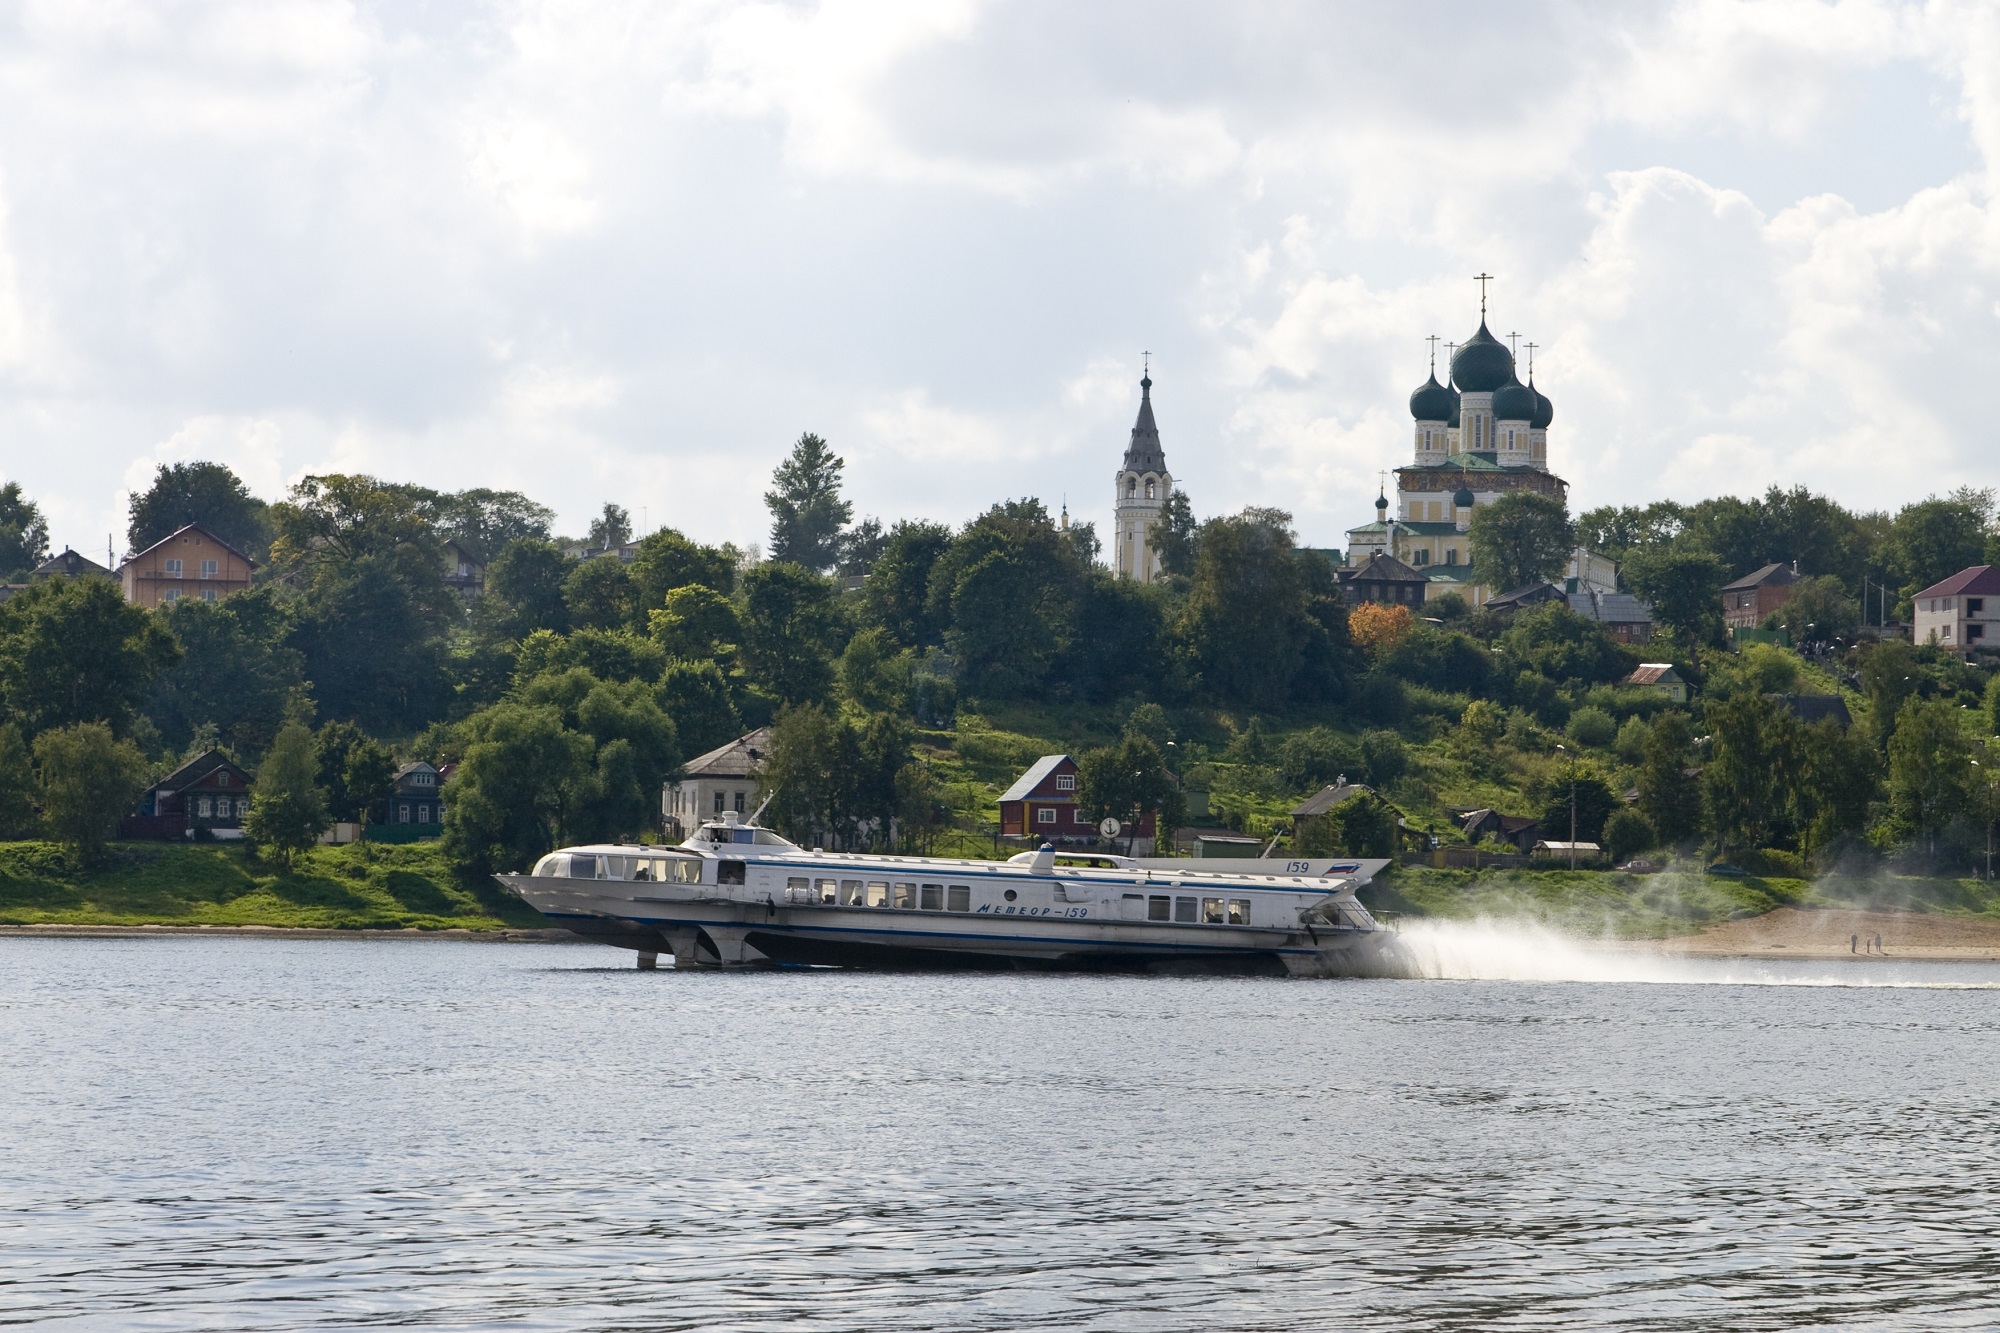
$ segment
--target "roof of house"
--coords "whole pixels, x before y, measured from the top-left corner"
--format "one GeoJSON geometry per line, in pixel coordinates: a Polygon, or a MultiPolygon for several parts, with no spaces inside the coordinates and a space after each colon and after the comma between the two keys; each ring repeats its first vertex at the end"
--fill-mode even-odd
{"type": "Polygon", "coordinates": [[[226,767],[248,778],[249,773],[217,749],[210,748],[194,756],[154,782],[149,790],[176,791],[195,782],[219,768],[226,767]]]}
{"type": "Polygon", "coordinates": [[[1634,624],[1651,624],[1653,619],[1650,607],[1631,594],[1613,592],[1608,594],[1590,588],[1567,594],[1568,607],[1574,613],[1600,623],[1625,625],[1634,624]]]}
{"type": "Polygon", "coordinates": [[[1829,717],[1836,719],[1844,727],[1851,726],[1852,718],[1843,698],[1837,695],[1793,694],[1772,695],[1773,700],[1803,722],[1813,723],[1829,717]]]}
{"type": "Polygon", "coordinates": [[[1510,611],[1561,598],[1563,591],[1551,582],[1538,581],[1527,584],[1487,600],[1486,609],[1493,611],[1510,611]]]}
{"type": "Polygon", "coordinates": [[[1512,835],[1539,825],[1539,820],[1532,816],[1510,816],[1488,808],[1480,808],[1456,815],[1455,820],[1462,829],[1469,830],[1482,826],[1492,819],[1504,834],[1512,835]]]}
{"type": "Polygon", "coordinates": [[[219,538],[211,531],[197,524],[187,524],[169,534],[145,549],[130,556],[119,565],[121,570],[153,551],[172,542],[190,532],[198,533],[220,547],[232,553],[252,567],[257,567],[258,562],[231,544],[219,538]]]}
{"type": "Polygon", "coordinates": [[[414,772],[421,771],[437,772],[436,767],[424,761],[415,761],[405,764],[398,768],[393,776],[393,780],[399,781],[414,772]]]}
{"type": "Polygon", "coordinates": [[[1624,684],[1639,685],[1677,684],[1682,682],[1672,664],[1652,663],[1643,663],[1624,679],[1624,684]]]}
{"type": "Polygon", "coordinates": [[[1373,789],[1363,784],[1343,781],[1328,785],[1293,809],[1290,813],[1295,818],[1323,815],[1355,796],[1372,793],[1373,789]]]}
{"type": "Polygon", "coordinates": [[[2000,594],[2000,569],[1987,565],[1975,565],[1962,570],[1942,581],[1914,594],[1915,598],[1943,597],[1962,594],[1981,595],[2000,594]]]}
{"type": "Polygon", "coordinates": [[[1747,590],[1769,585],[1785,585],[1795,582],[1800,577],[1788,563],[1775,563],[1766,565],[1723,586],[1722,591],[1747,590]]]}
{"type": "Polygon", "coordinates": [[[93,574],[109,575],[111,570],[68,548],[62,552],[51,556],[36,566],[33,571],[34,577],[48,577],[52,576],[77,577],[93,574]]]}
{"type": "Polygon", "coordinates": [[[762,727],[691,760],[684,767],[685,778],[748,778],[754,776],[762,759],[770,747],[771,727],[762,727]]]}
{"type": "Polygon", "coordinates": [[[1377,553],[1359,567],[1347,574],[1346,582],[1362,581],[1423,583],[1427,581],[1424,574],[1392,556],[1385,553],[1377,553]]]}
{"type": "Polygon", "coordinates": [[[1066,754],[1043,755],[1011,785],[998,799],[1002,802],[1024,800],[1058,767],[1071,758],[1066,754]]]}
{"type": "Polygon", "coordinates": [[[469,541],[454,537],[445,539],[440,548],[446,550],[455,550],[472,562],[483,564],[487,562],[487,557],[479,547],[469,541]]]}

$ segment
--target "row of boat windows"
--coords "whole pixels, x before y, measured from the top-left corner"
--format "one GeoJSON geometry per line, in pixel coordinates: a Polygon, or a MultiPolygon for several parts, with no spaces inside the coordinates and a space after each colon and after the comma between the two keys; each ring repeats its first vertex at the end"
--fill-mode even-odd
{"type": "MultiPolygon", "coordinates": [[[[962,912],[971,911],[970,886],[927,883],[821,879],[816,881],[808,877],[790,877],[787,881],[787,900],[792,903],[817,903],[828,905],[962,912]]],[[[1008,889],[1007,900],[1014,901],[1015,892],[1008,889]]]]}
{"type": "MultiPolygon", "coordinates": [[[[1146,895],[1146,919],[1153,921],[1172,921],[1187,923],[1246,925],[1250,923],[1250,900],[1166,895],[1146,895]]],[[[1130,894],[1123,896],[1130,915],[1137,915],[1130,910],[1136,908],[1141,895],[1130,894]]]]}
{"type": "Polygon", "coordinates": [[[702,861],[689,857],[661,858],[610,854],[558,853],[544,857],[535,867],[534,876],[541,877],[630,880],[637,882],[696,884],[702,880],[702,861]]]}

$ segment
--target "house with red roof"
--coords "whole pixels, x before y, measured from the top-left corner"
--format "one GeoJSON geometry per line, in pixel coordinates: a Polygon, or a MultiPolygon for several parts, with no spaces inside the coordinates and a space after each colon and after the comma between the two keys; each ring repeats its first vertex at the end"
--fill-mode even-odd
{"type": "Polygon", "coordinates": [[[1986,647],[2000,653],[2000,581],[2000,568],[1977,564],[1914,594],[1914,640],[1918,643],[1934,643],[1964,657],[1986,647]]]}
{"type": "MultiPolygon", "coordinates": [[[[998,798],[1002,837],[1048,843],[1055,846],[1093,845],[1101,836],[1096,823],[1078,800],[1078,767],[1072,755],[1043,755],[998,798]]],[[[1128,826],[1120,836],[1131,836],[1148,850],[1138,854],[1148,854],[1155,835],[1155,815],[1145,812],[1134,829],[1128,826]]]]}

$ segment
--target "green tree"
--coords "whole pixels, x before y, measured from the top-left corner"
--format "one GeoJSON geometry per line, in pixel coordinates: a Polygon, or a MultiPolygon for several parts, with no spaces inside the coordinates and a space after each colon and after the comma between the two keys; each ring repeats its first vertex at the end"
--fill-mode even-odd
{"type": "Polygon", "coordinates": [[[603,507],[601,514],[591,522],[588,534],[588,544],[592,549],[607,550],[622,546],[631,540],[632,528],[628,509],[608,501],[603,507]]]}
{"type": "Polygon", "coordinates": [[[929,593],[932,571],[953,540],[949,529],[941,524],[902,520],[889,531],[882,552],[870,570],[862,594],[865,619],[883,629],[905,648],[917,649],[941,643],[945,625],[930,612],[929,593]]]}
{"type": "Polygon", "coordinates": [[[771,743],[757,776],[760,800],[768,797],[767,822],[797,842],[837,846],[853,826],[861,761],[858,735],[817,703],[808,702],[782,708],[772,724],[771,743]]]}
{"type": "Polygon", "coordinates": [[[870,517],[857,524],[841,536],[839,544],[838,572],[844,576],[866,576],[887,547],[889,537],[877,518],[870,517]]]}
{"type": "Polygon", "coordinates": [[[839,623],[830,582],[796,563],[766,563],[747,572],[743,579],[740,647],[744,664],[753,679],[779,700],[793,704],[824,700],[833,682],[832,653],[839,623]]]}
{"type": "Polygon", "coordinates": [[[1880,758],[1864,736],[1840,725],[1838,719],[1826,718],[1799,730],[1799,759],[1793,797],[1802,853],[1809,857],[1842,835],[1858,834],[1866,825],[1872,803],[1880,796],[1880,758]]]}
{"type": "Polygon", "coordinates": [[[144,551],[186,525],[195,524],[252,558],[262,559],[268,550],[269,534],[266,503],[254,496],[229,467],[211,461],[158,465],[153,482],[145,492],[128,495],[128,549],[134,553],[144,551]]]}
{"type": "Polygon", "coordinates": [[[624,563],[615,556],[601,556],[578,562],[564,582],[564,599],[571,623],[576,626],[600,629],[624,629],[641,622],[636,588],[624,563]]]}
{"type": "Polygon", "coordinates": [[[1234,707],[1274,712],[1295,703],[1321,702],[1343,691],[1352,665],[1344,614],[1323,559],[1294,551],[1288,515],[1268,510],[1247,510],[1237,517],[1212,519],[1201,527],[1195,570],[1175,630],[1198,691],[1208,700],[1234,707]]]}
{"type": "Polygon", "coordinates": [[[505,543],[488,566],[485,595],[481,600],[481,612],[494,631],[507,639],[521,640],[539,628],[564,633],[570,626],[569,613],[563,592],[573,564],[552,541],[524,536],[505,543]]]}
{"type": "Polygon", "coordinates": [[[1972,763],[1972,746],[1959,722],[1958,710],[1946,699],[1916,700],[1904,706],[1888,748],[1888,792],[1890,813],[1897,832],[1905,838],[1923,843],[1928,852],[1936,853],[1937,837],[1952,821],[1974,809],[1978,802],[1979,771],[1972,763]]]}
{"type": "Polygon", "coordinates": [[[481,874],[503,869],[526,871],[544,853],[572,841],[568,831],[596,776],[591,738],[565,726],[560,708],[506,701],[474,714],[464,722],[465,752],[447,787],[444,848],[455,863],[481,874]]]}
{"type": "Polygon", "coordinates": [[[1605,822],[1603,837],[1606,851],[1614,865],[1622,864],[1637,855],[1653,848],[1658,842],[1657,834],[1643,814],[1631,808],[1618,808],[1605,822]]]}
{"type": "Polygon", "coordinates": [[[1914,651],[1906,641],[1896,638],[1876,640],[1862,655],[1859,671],[1862,687],[1869,699],[1871,728],[1877,745],[1886,748],[1894,734],[1899,716],[1906,702],[1917,690],[1921,669],[1914,651]]]}
{"type": "Polygon", "coordinates": [[[594,771],[588,780],[575,786],[564,827],[574,841],[599,841],[642,832],[656,821],[661,787],[677,771],[679,740],[672,719],[659,707],[650,685],[642,681],[600,681],[583,669],[540,675],[518,691],[523,704],[559,708],[564,726],[589,738],[594,771]]]}
{"type": "Polygon", "coordinates": [[[362,475],[331,474],[305,477],[293,487],[285,500],[270,506],[269,514],[275,534],[271,549],[272,564],[283,572],[313,571],[320,575],[366,560],[386,569],[403,585],[407,602],[438,630],[458,615],[461,605],[445,585],[441,535],[432,521],[435,493],[362,475]]]}
{"type": "MultiPolygon", "coordinates": [[[[516,541],[548,542],[554,515],[552,510],[518,492],[473,488],[453,494],[427,494],[425,507],[438,534],[455,540],[477,553],[496,559],[509,543],[516,541]]],[[[488,589],[491,593],[492,566],[488,565],[488,589]]]]}
{"type": "Polygon", "coordinates": [[[670,591],[692,585],[701,585],[728,596],[735,588],[735,560],[728,549],[701,545],[670,529],[662,528],[640,540],[629,568],[638,608],[649,611],[663,606],[670,591]]]}
{"type": "Polygon", "coordinates": [[[912,661],[907,650],[897,651],[885,631],[879,628],[868,628],[855,633],[838,661],[837,673],[843,694],[859,708],[872,713],[902,713],[908,708],[912,661]]]}
{"type": "Polygon", "coordinates": [[[1561,501],[1528,491],[1512,491],[1474,509],[1469,534],[1472,564],[1484,583],[1496,591],[1509,591],[1534,582],[1551,579],[1560,573],[1575,543],[1573,526],[1561,501]]]}
{"type": "Polygon", "coordinates": [[[83,864],[100,860],[106,843],[144,786],[146,771],[145,759],[131,742],[117,739],[109,726],[89,720],[43,731],[34,741],[43,816],[50,833],[83,864]]]}
{"type": "Polygon", "coordinates": [[[1896,516],[1883,554],[1901,583],[1904,598],[1964,568],[1982,562],[1993,509],[1992,493],[1963,488],[1942,499],[1935,497],[1904,507],[1896,516]]]}
{"type": "Polygon", "coordinates": [[[417,594],[398,574],[392,556],[368,554],[315,569],[308,589],[295,605],[290,642],[302,655],[321,716],[354,721],[373,734],[417,731],[442,712],[447,699],[443,641],[417,594]]]}
{"type": "Polygon", "coordinates": [[[35,822],[35,772],[30,753],[18,726],[11,723],[0,724],[0,839],[11,840],[32,836],[35,822]]]}
{"type": "Polygon", "coordinates": [[[690,659],[723,659],[732,654],[741,634],[741,624],[734,605],[724,594],[704,585],[694,584],[668,591],[662,607],[649,613],[648,621],[652,636],[672,656],[690,659]]]}
{"type": "Polygon", "coordinates": [[[1644,548],[1630,553],[1622,574],[1636,593],[1651,604],[1655,620],[1672,634],[1674,643],[1685,649],[1721,645],[1723,629],[1720,606],[1720,590],[1727,577],[1725,564],[1713,554],[1698,550],[1644,548]]]}
{"type": "Polygon", "coordinates": [[[1601,843],[1606,822],[1620,803],[1600,769],[1588,760],[1570,756],[1558,765],[1547,781],[1539,817],[1543,839],[1570,842],[1572,826],[1576,841],[1601,843]]]}
{"type": "Polygon", "coordinates": [[[1399,734],[1390,730],[1370,730],[1360,736],[1359,746],[1366,777],[1369,783],[1379,788],[1385,787],[1403,775],[1408,767],[1408,752],[1399,734]]]}
{"type": "Polygon", "coordinates": [[[1157,837],[1164,841],[1183,818],[1183,799],[1178,785],[1166,764],[1159,745],[1148,735],[1128,731],[1116,746],[1097,748],[1078,757],[1077,802],[1094,824],[1113,816],[1125,823],[1129,845],[1147,815],[1153,816],[1157,837]]]}
{"type": "Polygon", "coordinates": [[[1160,561],[1162,571],[1171,578],[1187,578],[1193,575],[1197,563],[1199,525],[1194,517],[1186,492],[1176,488],[1168,496],[1151,533],[1149,540],[1160,561]]]}
{"type": "Polygon", "coordinates": [[[1292,850],[1302,856],[1340,855],[1370,857],[1394,856],[1397,840],[1398,816],[1394,808],[1373,793],[1363,792],[1345,800],[1324,815],[1302,819],[1293,839],[1292,850]]]}
{"type": "Polygon", "coordinates": [[[259,768],[252,789],[250,813],[245,827],[250,836],[286,867],[292,866],[330,825],[326,792],[317,784],[319,761],[311,731],[300,720],[284,723],[259,768]]]}
{"type": "Polygon", "coordinates": [[[672,719],[685,754],[691,757],[707,753],[743,734],[744,725],[730,693],[729,686],[718,664],[711,660],[669,660],[659,678],[656,695],[664,711],[672,719]]]}
{"type": "Polygon", "coordinates": [[[1086,574],[1074,551],[1038,500],[1021,500],[998,504],[966,527],[937,560],[931,572],[927,609],[932,620],[944,626],[944,643],[958,659],[967,692],[999,699],[1040,695],[1069,651],[1086,574]]]}
{"type": "Polygon", "coordinates": [[[842,531],[852,519],[852,506],[840,496],[844,463],[819,436],[807,432],[800,437],[787,458],[773,472],[773,488],[763,499],[773,518],[770,553],[772,561],[792,563],[821,574],[833,568],[840,556],[842,531]]]}
{"type": "Polygon", "coordinates": [[[18,480],[0,485],[0,580],[18,580],[48,556],[47,524],[39,506],[25,494],[18,480]]]}
{"type": "Polygon", "coordinates": [[[668,660],[665,650],[655,641],[623,629],[579,629],[565,636],[538,630],[522,643],[515,659],[514,684],[525,684],[546,673],[582,668],[601,680],[632,681],[656,681],[668,660]]]}
{"type": "Polygon", "coordinates": [[[305,688],[304,657],[286,641],[291,627],[284,608],[271,588],[257,588],[213,603],[184,597],[157,612],[181,649],[180,657],[158,675],[148,714],[170,747],[184,750],[200,728],[209,724],[222,742],[237,753],[259,753],[271,744],[290,704],[305,688]]]}
{"type": "Polygon", "coordinates": [[[1803,648],[1828,645],[1838,638],[1852,638],[1861,623],[1859,602],[1848,596],[1839,580],[1831,576],[1804,577],[1793,585],[1790,596],[1775,614],[1789,633],[1794,643],[1803,648]]]}
{"type": "Polygon", "coordinates": [[[117,585],[104,577],[37,581],[0,605],[0,696],[30,734],[87,721],[103,722],[122,735],[136,710],[151,696],[154,680],[180,657],[180,650],[161,619],[125,601],[117,585]]]}
{"type": "Polygon", "coordinates": [[[1072,634],[1068,654],[1052,669],[1055,678],[1067,682],[1076,695],[1090,702],[1105,704],[1142,692],[1177,698],[1185,686],[1176,673],[1167,634],[1170,594],[1166,589],[1116,577],[1108,570],[1098,566],[1086,572],[1074,623],[1088,631],[1072,634]]]}
{"type": "Polygon", "coordinates": [[[396,764],[389,750],[348,721],[333,721],[322,725],[315,742],[319,765],[316,782],[326,791],[328,814],[335,821],[358,822],[366,820],[374,806],[389,799],[396,764]]]}
{"type": "Polygon", "coordinates": [[[1702,797],[1698,778],[1687,775],[1694,762],[1693,734],[1688,715],[1677,710],[1663,713],[1653,720],[1644,740],[1637,782],[1639,809],[1654,829],[1661,845],[1678,846],[1696,838],[1701,831],[1702,797]]]}
{"type": "Polygon", "coordinates": [[[1785,815],[1796,772],[1796,719],[1765,696],[1752,690],[1707,705],[1705,717],[1713,738],[1709,760],[1703,770],[1703,795],[1710,829],[1724,852],[1768,846],[1776,823],[1785,815]]]}

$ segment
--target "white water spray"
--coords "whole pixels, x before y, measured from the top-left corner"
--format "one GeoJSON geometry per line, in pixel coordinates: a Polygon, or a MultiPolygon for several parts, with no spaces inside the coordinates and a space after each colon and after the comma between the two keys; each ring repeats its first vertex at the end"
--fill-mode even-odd
{"type": "Polygon", "coordinates": [[[1482,918],[1465,921],[1433,919],[1405,920],[1386,964],[1384,974],[1411,979],[1688,985],[1779,985],[1794,986],[2000,989],[1992,965],[1944,965],[1877,959],[1835,964],[1802,959],[1795,962],[1723,957],[1676,957],[1648,945],[1578,938],[1530,921],[1482,918]]]}

